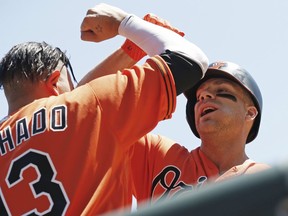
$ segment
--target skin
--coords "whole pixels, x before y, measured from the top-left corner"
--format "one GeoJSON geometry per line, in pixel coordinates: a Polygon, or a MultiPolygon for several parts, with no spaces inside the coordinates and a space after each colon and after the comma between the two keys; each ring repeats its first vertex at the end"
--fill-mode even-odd
{"type": "MultiPolygon", "coordinates": [[[[63,62],[60,61],[55,69],[50,76],[37,82],[32,82],[28,79],[16,80],[10,87],[8,84],[4,86],[4,90],[8,103],[8,116],[22,107],[40,98],[48,97],[54,95],[58,95],[73,90],[73,86],[70,75],[64,65],[63,67],[63,62]]],[[[89,10],[81,25],[81,39],[85,41],[98,42],[114,37],[118,34],[118,29],[121,22],[125,17],[127,13],[115,7],[104,4],[100,4],[89,10]],[[109,12],[111,16],[106,17],[109,12]]],[[[97,66],[93,69],[80,81],[79,85],[82,85],[92,80],[105,74],[111,74],[125,67],[131,66],[136,63],[120,49],[116,51],[101,64],[97,66]],[[122,62],[118,59],[127,59],[122,62]],[[111,62],[119,62],[116,64],[111,64],[111,62]],[[101,71],[100,73],[96,73],[95,71],[101,71]]]]}
{"type": "MultiPolygon", "coordinates": [[[[114,52],[98,65],[94,68],[80,81],[78,85],[82,85],[96,78],[111,74],[115,74],[118,70],[122,70],[125,68],[129,68],[138,63],[128,55],[123,49],[120,48],[114,52]]],[[[93,8],[89,10],[81,25],[81,36],[82,40],[98,42],[108,37],[112,37],[117,33],[113,32],[104,32],[99,28],[93,26],[99,26],[100,21],[95,23],[94,16],[100,16],[107,13],[102,10],[108,6],[104,4],[100,4],[93,8]],[[102,8],[100,12],[98,8],[102,8]],[[97,11],[95,9],[97,6],[97,11]]],[[[153,14],[149,13],[149,14],[145,15],[143,19],[156,25],[158,25],[171,30],[182,36],[186,34],[178,29],[174,27],[167,21],[153,14]]],[[[118,19],[119,25],[121,20],[128,14],[116,8],[116,11],[118,19]]],[[[119,26],[115,26],[113,31],[118,31],[119,26]]],[[[105,16],[104,17],[102,22],[107,22],[105,16]]]]}
{"type": "MultiPolygon", "coordinates": [[[[40,98],[59,95],[70,91],[74,89],[72,80],[70,74],[65,66],[63,66],[63,62],[60,61],[56,68],[48,78],[39,82],[33,82],[33,83],[29,80],[22,80],[16,84],[12,88],[8,85],[4,88],[6,96],[9,106],[8,115],[12,114],[23,106],[27,105],[35,100],[40,98]]],[[[124,68],[133,66],[136,62],[131,58],[120,48],[105,59],[82,78],[77,86],[83,85],[94,79],[105,75],[112,74],[116,73],[118,70],[122,70],[124,68]]]]}
{"type": "Polygon", "coordinates": [[[247,93],[237,84],[229,80],[221,78],[212,78],[203,83],[198,89],[196,94],[198,100],[195,106],[195,121],[196,127],[201,139],[201,149],[205,154],[209,158],[218,166],[221,174],[225,172],[232,167],[243,163],[248,157],[245,152],[246,139],[258,113],[256,108],[253,104],[247,93]],[[205,114],[205,109],[211,109],[212,111],[205,114]]]}
{"type": "MultiPolygon", "coordinates": [[[[231,91],[237,100],[232,100],[225,97],[215,95],[218,84],[208,84],[214,80],[207,80],[199,89],[197,94],[204,93],[206,93],[200,89],[205,89],[212,94],[212,98],[210,98],[206,95],[202,101],[197,103],[195,107],[196,118],[196,125],[202,141],[201,149],[218,167],[220,171],[220,175],[232,167],[243,163],[248,158],[245,152],[246,139],[251,128],[254,120],[258,113],[256,108],[248,98],[247,94],[243,91],[241,87],[234,84],[229,81],[226,81],[228,90],[231,91]],[[211,113],[200,118],[200,109],[208,102],[218,110],[213,113],[211,113]]],[[[127,14],[120,10],[114,8],[113,11],[116,22],[112,23],[106,19],[107,11],[107,7],[111,7],[104,4],[100,4],[89,10],[81,25],[81,39],[85,41],[98,42],[116,36],[118,33],[118,28],[121,22],[127,14]],[[112,25],[112,27],[108,32],[98,26],[112,25]],[[98,19],[92,19],[96,17],[98,19]]],[[[116,67],[112,70],[107,70],[106,64],[109,68],[115,62],[120,62],[127,57],[130,61],[131,59],[126,55],[120,55],[116,58],[113,59],[113,54],[107,61],[99,66],[104,67],[100,75],[97,72],[99,68],[97,65],[88,75],[84,83],[94,78],[113,73],[117,71],[116,67]]],[[[118,68],[119,69],[125,67],[125,63],[118,68]]],[[[126,67],[133,65],[131,62],[126,67]]]]}
{"type": "Polygon", "coordinates": [[[81,39],[85,41],[96,42],[98,42],[106,40],[114,37],[119,34],[118,33],[118,29],[120,24],[122,20],[126,17],[127,13],[120,9],[103,3],[96,5],[95,7],[88,10],[86,15],[81,25],[81,39]],[[104,27],[109,26],[108,30],[104,27]],[[97,19],[94,18],[96,17],[97,19]]]}
{"type": "Polygon", "coordinates": [[[69,73],[66,67],[67,66],[63,66],[63,62],[60,60],[57,66],[50,76],[45,79],[41,80],[37,82],[32,82],[28,79],[23,79],[20,81],[16,80],[13,86],[5,85],[4,89],[6,97],[8,102],[9,108],[8,113],[9,115],[15,112],[22,107],[38,99],[55,95],[55,96],[72,90],[74,87],[69,73]]]}
{"type": "MultiPolygon", "coordinates": [[[[245,147],[246,139],[254,120],[257,115],[257,110],[254,105],[248,106],[245,99],[247,98],[241,88],[232,84],[231,83],[230,90],[231,92],[235,93],[236,101],[222,97],[216,96],[214,100],[208,99],[207,94],[204,98],[203,101],[198,103],[195,107],[197,129],[202,140],[201,150],[218,166],[220,173],[222,173],[234,166],[241,164],[248,158],[245,152],[245,147]],[[205,105],[205,101],[209,101],[210,105],[216,106],[218,110],[205,116],[200,118],[199,109],[205,105]]],[[[118,28],[120,23],[127,14],[120,10],[113,10],[117,16],[114,16],[116,20],[108,33],[98,27],[104,24],[111,25],[107,19],[105,18],[107,13],[106,7],[111,7],[104,4],[96,5],[97,9],[93,8],[89,10],[81,25],[81,39],[86,41],[97,42],[113,37],[118,34],[118,28]],[[93,17],[98,17],[98,19],[93,19],[93,17]]],[[[120,55],[114,59],[112,54],[101,66],[105,69],[99,74],[98,65],[89,73],[84,82],[80,82],[80,85],[94,78],[113,73],[117,71],[116,67],[112,70],[107,70],[106,64],[108,68],[115,64],[112,62],[120,62],[127,57],[131,60],[127,55],[120,55]]],[[[208,88],[207,85],[214,80],[207,80],[199,89],[197,94],[204,93],[206,93],[200,89],[205,89],[211,91],[212,96],[215,95],[215,90],[218,85],[210,85],[214,88],[208,88]]],[[[120,67],[118,69],[125,67],[125,64],[120,67]]],[[[129,66],[134,65],[130,61],[129,66]]]]}
{"type": "MultiPolygon", "coordinates": [[[[71,78],[62,62],[59,62],[57,67],[47,79],[37,83],[33,83],[28,80],[22,80],[11,88],[8,85],[4,87],[6,96],[8,101],[9,109],[8,114],[11,114],[20,108],[37,99],[44,97],[48,97],[52,95],[58,95],[73,90],[71,78]],[[33,90],[37,88],[37,92],[33,90]]],[[[114,37],[118,34],[118,29],[122,20],[126,17],[127,13],[118,8],[103,3],[95,6],[95,7],[88,10],[86,15],[81,24],[81,38],[83,41],[98,42],[114,37]],[[107,17],[110,12],[112,16],[107,17]]],[[[78,86],[85,84],[96,78],[111,74],[115,74],[118,70],[131,67],[137,62],[128,55],[120,48],[119,48],[83,77],[83,79],[79,82],[78,86]]],[[[180,35],[184,36],[184,33],[176,28],[172,27],[168,22],[151,14],[147,14],[144,19],[148,21],[172,30],[180,35]]]]}
{"type": "Polygon", "coordinates": [[[123,51],[124,50],[120,48],[114,52],[103,61],[92,69],[89,73],[88,72],[84,78],[79,82],[78,86],[83,85],[94,79],[107,75],[111,74],[115,74],[118,70],[122,70],[122,69],[131,67],[136,64],[136,61],[134,60],[128,55],[123,51]]]}

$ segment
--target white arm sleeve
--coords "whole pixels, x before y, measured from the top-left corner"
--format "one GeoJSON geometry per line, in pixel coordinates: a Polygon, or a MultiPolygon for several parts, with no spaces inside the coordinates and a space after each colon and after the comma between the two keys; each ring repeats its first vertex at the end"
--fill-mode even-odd
{"type": "Polygon", "coordinates": [[[201,68],[204,75],[208,67],[208,59],[201,49],[194,44],[190,42],[176,33],[172,31],[157,25],[147,22],[136,16],[129,14],[123,20],[120,25],[118,30],[119,34],[131,40],[145,51],[149,56],[158,55],[162,53],[168,49],[168,50],[182,53],[189,58],[198,64],[201,68]]]}

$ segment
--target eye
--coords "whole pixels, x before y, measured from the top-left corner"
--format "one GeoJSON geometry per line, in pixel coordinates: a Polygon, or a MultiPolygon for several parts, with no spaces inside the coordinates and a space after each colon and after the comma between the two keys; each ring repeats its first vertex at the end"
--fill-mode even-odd
{"type": "Polygon", "coordinates": [[[224,98],[229,99],[235,102],[237,101],[237,99],[232,93],[225,89],[221,89],[217,90],[216,96],[224,98]]]}

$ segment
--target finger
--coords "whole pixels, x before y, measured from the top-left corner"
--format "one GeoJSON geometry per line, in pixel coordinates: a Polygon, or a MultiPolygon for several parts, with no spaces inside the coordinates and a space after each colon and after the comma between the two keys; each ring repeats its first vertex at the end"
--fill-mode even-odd
{"type": "Polygon", "coordinates": [[[83,20],[81,26],[81,31],[86,31],[95,29],[95,26],[97,26],[99,22],[100,18],[99,18],[96,16],[92,14],[90,15],[86,15],[83,20]]]}
{"type": "Polygon", "coordinates": [[[147,14],[142,18],[145,20],[154,24],[158,23],[157,22],[156,18],[155,20],[155,15],[151,13],[147,14]]]}
{"type": "Polygon", "coordinates": [[[95,15],[97,12],[96,8],[97,7],[88,9],[87,13],[85,14],[88,15],[95,15]]]}
{"type": "Polygon", "coordinates": [[[81,40],[86,41],[97,42],[97,38],[93,31],[81,31],[81,40]]]}
{"type": "Polygon", "coordinates": [[[168,27],[171,29],[173,29],[172,25],[166,20],[159,17],[153,14],[151,14],[150,19],[154,20],[154,22],[158,25],[160,25],[167,28],[168,27]]]}
{"type": "Polygon", "coordinates": [[[168,21],[157,16],[155,14],[149,13],[150,14],[146,14],[143,18],[145,20],[156,25],[158,25],[173,31],[178,34],[182,36],[182,38],[185,34],[185,33],[178,29],[172,26],[168,21]]]}
{"type": "Polygon", "coordinates": [[[104,39],[100,39],[101,35],[102,32],[96,31],[98,30],[97,27],[94,16],[88,15],[84,18],[84,19],[82,23],[80,28],[81,34],[81,39],[85,41],[88,41],[99,42],[104,39]]]}

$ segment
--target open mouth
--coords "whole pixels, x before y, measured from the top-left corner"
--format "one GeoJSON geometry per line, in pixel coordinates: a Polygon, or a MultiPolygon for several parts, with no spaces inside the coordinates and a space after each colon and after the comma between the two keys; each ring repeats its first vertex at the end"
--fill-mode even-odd
{"type": "Polygon", "coordinates": [[[200,116],[202,117],[208,114],[209,113],[214,112],[216,109],[213,107],[205,107],[202,111],[200,116]]]}

